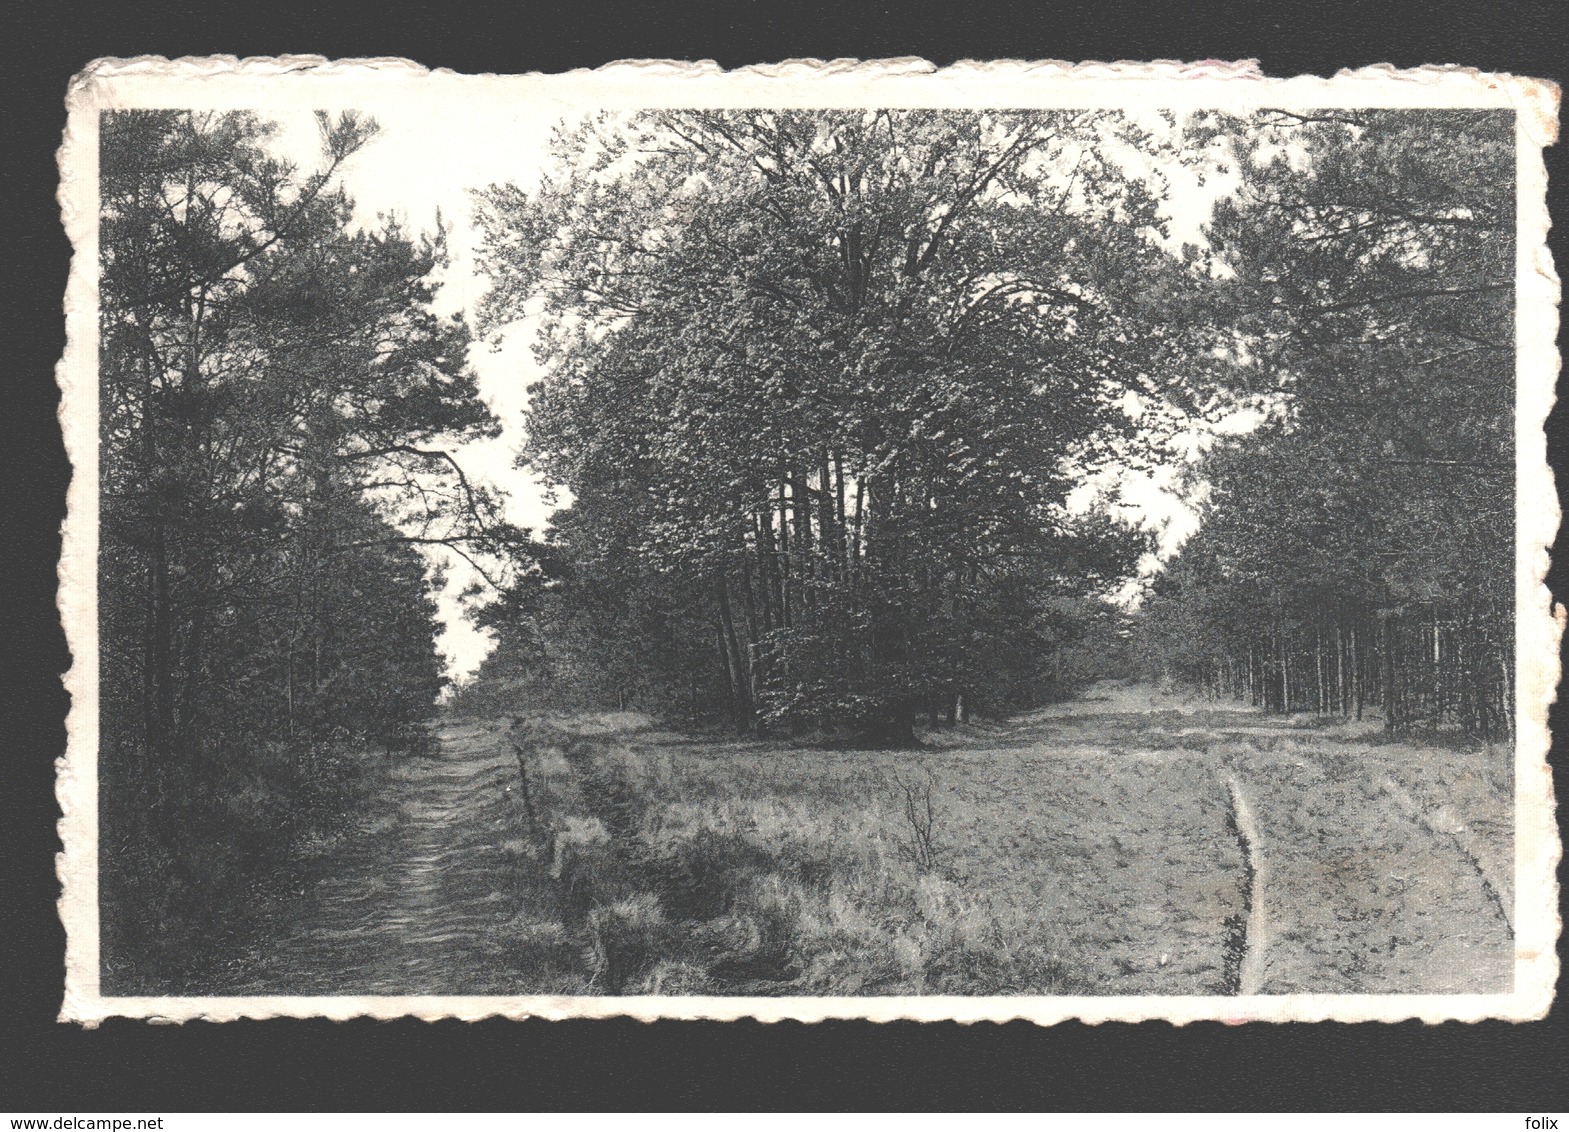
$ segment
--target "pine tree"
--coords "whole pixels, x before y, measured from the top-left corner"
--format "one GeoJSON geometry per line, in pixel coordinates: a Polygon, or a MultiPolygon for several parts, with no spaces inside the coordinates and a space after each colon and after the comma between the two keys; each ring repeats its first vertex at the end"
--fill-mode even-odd
{"type": "Polygon", "coordinates": [[[432,607],[417,543],[443,542],[464,550],[508,535],[490,521],[495,504],[470,488],[441,441],[494,432],[466,367],[464,326],[431,312],[432,274],[443,254],[439,241],[410,237],[394,225],[359,231],[336,175],[376,132],[360,115],[321,116],[320,169],[303,174],[273,154],[273,127],[248,113],[124,111],[101,116],[100,330],[101,518],[99,578],[105,954],[155,963],[157,948],[200,948],[178,942],[241,891],[232,868],[273,859],[320,814],[311,808],[342,765],[322,757],[351,740],[416,743],[439,686],[432,607]]]}
{"type": "Polygon", "coordinates": [[[1259,399],[1272,410],[1269,426],[1213,452],[1200,472],[1211,485],[1204,530],[1185,551],[1147,618],[1170,658],[1207,681],[1244,686],[1256,702],[1275,709],[1357,712],[1378,702],[1390,728],[1455,724],[1483,736],[1506,734],[1512,726],[1514,185],[1512,114],[1474,111],[1364,111],[1304,116],[1271,110],[1248,122],[1228,122],[1241,175],[1241,191],[1218,207],[1209,237],[1230,278],[1217,292],[1217,332],[1230,350],[1232,393],[1259,399]]]}

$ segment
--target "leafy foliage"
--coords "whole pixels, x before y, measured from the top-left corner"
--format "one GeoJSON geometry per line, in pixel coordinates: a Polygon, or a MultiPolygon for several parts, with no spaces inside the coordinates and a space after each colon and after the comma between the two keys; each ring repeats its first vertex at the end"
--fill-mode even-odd
{"type": "Polygon", "coordinates": [[[1164,579],[1146,613],[1151,645],[1169,667],[1210,682],[1242,684],[1269,706],[1355,711],[1379,701],[1391,726],[1455,722],[1485,735],[1508,731],[1512,690],[1514,193],[1512,115],[1492,112],[1367,112],[1307,117],[1270,111],[1247,123],[1230,123],[1243,187],[1217,208],[1209,239],[1230,272],[1215,324],[1230,343],[1233,394],[1265,397],[1275,408],[1269,425],[1214,450],[1199,471],[1211,486],[1203,528],[1164,579]]]}
{"type": "Polygon", "coordinates": [[[1086,470],[1129,450],[1138,432],[1122,406],[1130,390],[1164,397],[1171,322],[1161,317],[1182,292],[1185,265],[1158,248],[1160,193],[1106,156],[1116,147],[1155,144],[1125,119],[1101,112],[662,112],[593,122],[559,138],[560,175],[532,193],[498,186],[481,197],[492,325],[542,310],[539,353],[549,375],[531,389],[527,459],[550,480],[570,487],[575,504],[557,523],[556,543],[569,567],[559,593],[609,651],[630,648],[692,690],[717,678],[737,724],[852,725],[884,741],[907,742],[917,706],[977,693],[1003,672],[986,623],[1001,591],[1090,596],[1123,578],[1140,548],[1131,534],[1070,515],[1065,500],[1086,470]],[[612,591],[636,607],[613,610],[593,595],[612,591]]]}

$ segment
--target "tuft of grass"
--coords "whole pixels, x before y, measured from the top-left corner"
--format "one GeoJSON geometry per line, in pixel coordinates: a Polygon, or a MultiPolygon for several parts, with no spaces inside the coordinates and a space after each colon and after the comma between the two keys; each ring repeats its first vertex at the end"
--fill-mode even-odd
{"type": "Polygon", "coordinates": [[[591,981],[612,994],[621,994],[657,966],[672,944],[672,929],[654,895],[640,893],[609,904],[597,904],[589,910],[586,919],[586,958],[591,970],[591,981]]]}
{"type": "MultiPolygon", "coordinates": [[[[627,744],[613,736],[555,733],[534,746],[543,821],[551,830],[551,868],[564,936],[578,941],[589,985],[602,993],[653,994],[1054,993],[1072,982],[1059,958],[1062,943],[1040,917],[1020,909],[1009,892],[970,894],[952,877],[944,835],[950,807],[935,770],[901,766],[896,755],[832,750],[827,776],[782,784],[768,775],[737,774],[734,762],[677,760],[667,748],[627,744]],[[718,778],[727,790],[692,789],[718,778]],[[895,806],[885,800],[892,781],[895,806]]],[[[560,939],[530,926],[535,947],[559,957],[560,939]]]]}

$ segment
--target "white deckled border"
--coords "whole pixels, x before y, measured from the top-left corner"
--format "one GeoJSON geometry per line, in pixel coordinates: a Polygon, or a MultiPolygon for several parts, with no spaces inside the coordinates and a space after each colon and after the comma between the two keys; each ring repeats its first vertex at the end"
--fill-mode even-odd
{"type": "Polygon", "coordinates": [[[1560,288],[1545,242],[1549,223],[1542,147],[1556,142],[1559,90],[1549,82],[1454,67],[1369,67],[1324,78],[1270,79],[1255,62],[962,62],[940,69],[921,59],[790,61],[726,72],[712,62],[628,60],[558,75],[464,76],[398,59],[332,60],[303,56],[100,59],[69,84],[59,200],[75,253],[66,296],[68,346],[56,372],[63,393],[60,420],[73,471],[60,567],[59,607],[74,661],[64,680],[71,697],[66,757],[58,761],[60,914],[67,933],[65,993],[60,1018],[93,1026],[114,1015],[168,1022],[272,1017],[571,1018],[822,1020],[1085,1021],[1302,1021],[1538,1019],[1548,1012],[1557,975],[1559,833],[1554,815],[1547,716],[1560,676],[1558,648],[1566,616],[1545,588],[1548,554],[1561,518],[1543,432],[1561,363],[1555,346],[1560,288]],[[478,98],[548,107],[563,114],[605,108],[731,106],[810,107],[855,106],[983,107],[1126,106],[1247,111],[1261,107],[1496,107],[1517,110],[1517,523],[1516,966],[1513,992],[1499,995],[1301,995],[1267,996],[791,998],[635,997],[384,997],[108,998],[99,993],[97,854],[98,653],[96,583],[98,541],[97,262],[98,112],[102,109],[179,106],[284,110],[346,105],[375,114],[442,99],[458,104],[478,98]]]}

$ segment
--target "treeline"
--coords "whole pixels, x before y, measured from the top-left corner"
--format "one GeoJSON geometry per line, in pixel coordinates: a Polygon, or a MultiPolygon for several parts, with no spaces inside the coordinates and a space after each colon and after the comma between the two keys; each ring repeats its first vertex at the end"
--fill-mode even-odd
{"type": "Polygon", "coordinates": [[[727,717],[742,729],[845,727],[879,743],[912,743],[914,722],[1030,704],[1061,690],[1072,648],[1094,638],[1102,655],[1117,644],[1105,599],[1145,549],[1141,534],[1066,506],[1069,493],[1114,453],[1128,459],[1140,440],[1138,404],[1165,396],[1163,363],[1181,332],[1171,314],[1185,265],[1160,247],[1160,189],[1107,157],[1118,148],[1156,145],[1121,114],[1100,112],[660,112],[596,121],[559,138],[557,174],[532,192],[498,186],[482,196],[491,327],[535,316],[548,377],[531,387],[526,462],[572,492],[532,575],[491,612],[508,644],[491,668],[518,667],[529,649],[570,653],[535,660],[609,675],[616,701],[727,717]]]}
{"type": "Polygon", "coordinates": [[[1192,474],[1204,502],[1204,527],[1155,581],[1139,619],[1138,645],[1149,668],[1281,711],[1380,712],[1393,728],[1458,725],[1482,736],[1508,732],[1512,708],[1513,142],[1508,113],[1413,111],[1167,115],[1156,133],[1112,112],[733,112],[606,116],[559,136],[556,172],[533,191],[497,186],[481,196],[489,328],[532,319],[547,376],[531,387],[525,463],[573,495],[518,585],[487,613],[503,644],[481,678],[587,690],[589,699],[728,718],[743,728],[847,726],[881,742],[910,743],[912,721],[1019,707],[1064,691],[1064,655],[1124,656],[1106,596],[1132,575],[1142,540],[1104,517],[1067,507],[1068,494],[1098,468],[1160,459],[1184,424],[1252,409],[1263,425],[1214,447],[1192,474]],[[1236,180],[1217,205],[1202,248],[1173,249],[1160,215],[1168,190],[1158,169],[1185,163],[1236,180]]]}
{"type": "Polygon", "coordinates": [[[431,278],[442,254],[439,244],[405,235],[394,223],[360,231],[336,175],[376,130],[358,115],[320,116],[320,168],[303,174],[275,154],[274,127],[249,114],[118,110],[100,116],[100,446],[99,617],[102,978],[111,994],[170,988],[217,939],[232,935],[299,842],[337,828],[364,748],[418,747],[442,681],[425,563],[415,544],[462,541],[488,501],[466,495],[437,440],[492,429],[465,366],[466,330],[430,312],[431,278]]]}
{"type": "MultiPolygon", "coordinates": [[[[640,709],[672,721],[690,724],[730,723],[753,731],[856,730],[861,718],[851,709],[836,715],[828,696],[785,716],[735,715],[732,672],[717,636],[701,631],[712,610],[694,593],[683,606],[679,589],[647,586],[630,595],[610,581],[563,573],[520,603],[516,592],[482,610],[477,620],[491,630],[497,643],[474,676],[460,684],[449,702],[456,713],[484,717],[516,711],[526,705],[604,709],[640,709]]],[[[964,643],[981,652],[973,666],[973,684],[936,686],[932,694],[912,701],[909,719],[939,727],[1060,699],[1100,678],[1126,676],[1136,669],[1128,614],[1101,599],[1033,592],[1027,578],[1019,578],[1011,588],[998,583],[993,606],[972,622],[964,643]]],[[[821,687],[802,687],[802,699],[821,687]]]]}
{"type": "Polygon", "coordinates": [[[1261,429],[1218,446],[1194,471],[1208,487],[1201,528],[1160,578],[1143,610],[1141,637],[1149,662],[1169,673],[1274,710],[1355,714],[1375,708],[1392,730],[1457,726],[1483,738],[1508,736],[1513,724],[1515,120],[1509,111],[1367,111],[1307,116],[1269,112],[1230,134],[1242,184],[1219,208],[1208,234],[1229,275],[1217,294],[1217,330],[1230,339],[1235,388],[1266,398],[1270,419],[1261,429]]]}

